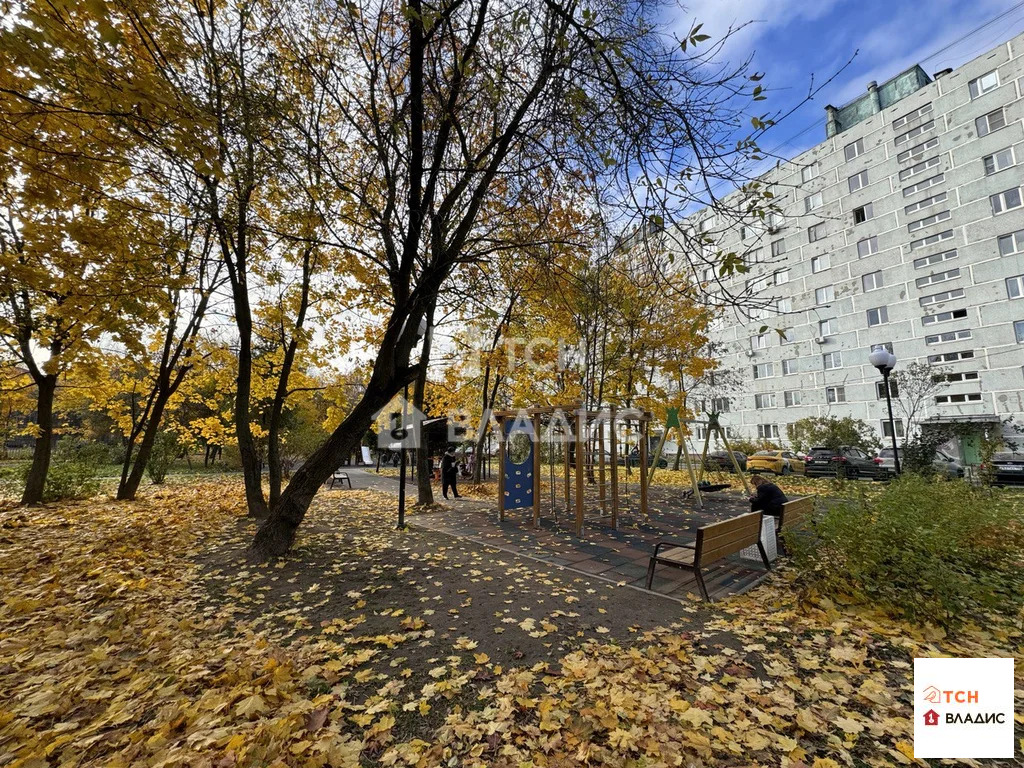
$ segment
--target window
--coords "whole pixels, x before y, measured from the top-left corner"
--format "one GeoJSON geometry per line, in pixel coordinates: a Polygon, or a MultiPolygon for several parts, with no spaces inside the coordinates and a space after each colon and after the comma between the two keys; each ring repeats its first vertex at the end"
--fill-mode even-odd
{"type": "Polygon", "coordinates": [[[1024,200],[1021,195],[1021,189],[1017,187],[989,197],[992,205],[993,215],[997,215],[1007,211],[1022,207],[1024,200]]]}
{"type": "Polygon", "coordinates": [[[857,246],[858,256],[862,258],[873,254],[879,251],[877,240],[877,236],[873,236],[868,238],[858,241],[857,246]]]}
{"type": "Polygon", "coordinates": [[[932,335],[925,336],[925,343],[931,345],[969,339],[973,338],[971,330],[960,330],[958,331],[953,331],[932,335]]]}
{"type": "Polygon", "coordinates": [[[977,118],[975,122],[977,134],[980,138],[1006,126],[1005,116],[1002,107],[987,114],[977,118]]]}
{"type": "Polygon", "coordinates": [[[952,290],[923,297],[919,301],[921,306],[924,307],[952,300],[964,298],[965,294],[963,289],[954,289],[952,290]]]}
{"type": "Polygon", "coordinates": [[[935,273],[916,279],[915,283],[918,288],[922,288],[934,284],[950,280],[959,278],[961,273],[959,268],[955,269],[949,270],[943,272],[935,273]]]}
{"type": "Polygon", "coordinates": [[[926,152],[938,146],[938,137],[933,137],[928,140],[912,147],[897,154],[897,161],[902,162],[912,159],[915,159],[921,156],[926,152]]]}
{"type": "Polygon", "coordinates": [[[744,253],[743,256],[744,261],[748,264],[754,264],[762,262],[763,248],[757,247],[749,250],[744,253]]]}
{"type": "Polygon", "coordinates": [[[922,257],[914,260],[913,264],[915,269],[923,268],[929,266],[956,258],[958,254],[956,249],[931,255],[926,257],[922,257]]]}
{"type": "Polygon", "coordinates": [[[951,214],[949,210],[945,210],[936,213],[925,218],[908,223],[907,228],[910,233],[914,232],[940,222],[945,221],[951,218],[951,214]]]}
{"type": "Polygon", "coordinates": [[[928,356],[927,361],[932,364],[941,363],[956,362],[974,358],[974,350],[965,350],[963,351],[943,353],[928,356]]]}
{"type": "Polygon", "coordinates": [[[867,171],[864,170],[848,178],[849,191],[852,193],[861,189],[868,184],[868,178],[867,171]]]}
{"type": "Polygon", "coordinates": [[[941,162],[940,157],[936,156],[899,171],[899,180],[903,181],[912,177],[918,175],[938,166],[941,162]]]}
{"type": "Polygon", "coordinates": [[[822,239],[826,236],[824,223],[818,223],[808,228],[808,242],[812,243],[822,239]]]}
{"type": "Polygon", "coordinates": [[[838,321],[835,317],[819,321],[819,336],[822,337],[833,335],[838,333],[838,321]]]}
{"type": "Polygon", "coordinates": [[[883,287],[883,277],[881,271],[876,271],[862,276],[862,281],[863,291],[868,292],[883,287]]]}
{"type": "Polygon", "coordinates": [[[1024,297],[1024,275],[1020,275],[1005,279],[1008,298],[1012,299],[1016,299],[1024,297]]]}
{"type": "Polygon", "coordinates": [[[803,182],[807,182],[817,177],[820,171],[818,162],[816,162],[802,168],[801,174],[803,182]]]}
{"type": "Polygon", "coordinates": [[[998,237],[998,244],[1000,255],[1003,256],[1024,252],[1024,230],[1019,230],[1010,234],[1005,235],[998,237]]]}
{"type": "Polygon", "coordinates": [[[776,303],[777,305],[777,312],[783,314],[792,312],[792,299],[787,297],[778,299],[776,303]]]}
{"type": "Polygon", "coordinates": [[[886,305],[881,307],[873,308],[867,310],[867,323],[869,327],[877,326],[888,322],[887,309],[886,305]]]}
{"type": "Polygon", "coordinates": [[[1018,343],[1024,343],[1024,320],[1014,321],[1014,329],[1016,341],[1018,343]]]}
{"type": "Polygon", "coordinates": [[[871,203],[865,205],[854,209],[853,212],[854,225],[865,222],[873,217],[873,207],[871,203]]]}
{"type": "Polygon", "coordinates": [[[805,198],[805,212],[809,212],[823,206],[823,196],[821,192],[817,192],[805,198]]]}
{"type": "Polygon", "coordinates": [[[769,333],[764,333],[762,334],[758,334],[750,337],[751,349],[754,350],[766,349],[769,345],[769,333]]]}
{"type": "Polygon", "coordinates": [[[881,423],[883,436],[891,439],[893,435],[893,424],[895,427],[895,436],[899,439],[904,437],[903,419],[894,419],[892,424],[887,420],[883,420],[881,423]]]}
{"type": "Polygon", "coordinates": [[[963,394],[940,395],[935,397],[936,404],[947,404],[971,402],[979,402],[983,399],[981,393],[965,393],[963,394]]]}
{"type": "Polygon", "coordinates": [[[937,375],[932,377],[934,382],[939,383],[943,382],[954,383],[979,380],[979,372],[975,371],[965,371],[967,372],[950,373],[937,375]]]}
{"type": "Polygon", "coordinates": [[[920,136],[934,128],[934,120],[930,120],[921,125],[895,137],[894,144],[899,146],[920,136]]]}
{"type": "Polygon", "coordinates": [[[711,399],[711,412],[718,413],[726,413],[730,411],[730,399],[728,398],[720,397],[711,399]]]}
{"type": "Polygon", "coordinates": [[[793,407],[801,404],[801,391],[798,390],[794,391],[784,391],[784,407],[793,407]]]}
{"type": "Polygon", "coordinates": [[[782,375],[791,375],[797,373],[797,362],[794,358],[789,360],[782,360],[782,375]]]}
{"type": "Polygon", "coordinates": [[[999,172],[1014,165],[1015,161],[1013,148],[1009,147],[991,155],[983,157],[983,164],[986,175],[991,175],[999,172]]]}
{"type": "Polygon", "coordinates": [[[825,254],[811,258],[811,269],[812,273],[817,273],[830,267],[830,258],[829,254],[825,254]]]}
{"type": "Polygon", "coordinates": [[[753,375],[755,379],[769,378],[774,376],[773,363],[770,362],[764,363],[753,366],[753,375]]]}
{"type": "Polygon", "coordinates": [[[893,130],[898,129],[915,119],[931,112],[932,110],[932,104],[928,103],[913,111],[896,119],[892,124],[893,130]]]}
{"type": "Polygon", "coordinates": [[[766,394],[755,394],[755,409],[774,408],[775,406],[775,397],[774,393],[770,393],[766,394]]]}
{"type": "Polygon", "coordinates": [[[835,297],[833,286],[825,286],[816,290],[815,297],[816,304],[821,305],[834,301],[835,297]]]}
{"type": "Polygon", "coordinates": [[[967,316],[967,309],[963,308],[934,314],[922,316],[922,325],[928,326],[944,322],[947,322],[958,319],[965,319],[967,316]]]}
{"type": "MultiPolygon", "coordinates": [[[[885,387],[885,381],[881,381],[875,383],[876,395],[877,399],[882,400],[886,398],[885,387]]],[[[899,394],[898,386],[895,379],[889,379],[889,393],[892,398],[898,398],[899,394]]]]}
{"type": "Polygon", "coordinates": [[[911,241],[910,246],[911,251],[916,249],[934,244],[949,239],[953,238],[953,230],[947,230],[946,231],[928,236],[920,239],[911,241]]]}
{"type": "Polygon", "coordinates": [[[944,180],[944,174],[941,173],[937,175],[916,183],[903,189],[903,195],[906,197],[934,186],[943,182],[944,180]]]}
{"type": "Polygon", "coordinates": [[[837,369],[842,367],[841,353],[837,351],[824,354],[823,357],[823,366],[825,370],[830,370],[837,369]]]}
{"type": "Polygon", "coordinates": [[[783,239],[779,239],[781,240],[776,240],[771,243],[771,256],[776,257],[781,256],[785,251],[785,244],[783,239]]]}
{"type": "Polygon", "coordinates": [[[778,439],[780,434],[779,429],[777,424],[757,424],[758,439],[778,439]]]}
{"type": "Polygon", "coordinates": [[[948,196],[946,192],[941,192],[906,206],[905,211],[906,214],[912,214],[936,204],[946,201],[948,196]]]}
{"type": "Polygon", "coordinates": [[[788,283],[790,278],[790,272],[789,268],[784,270],[780,270],[774,273],[774,281],[775,285],[782,285],[788,283]]]}
{"type": "Polygon", "coordinates": [[[826,397],[826,402],[830,404],[846,402],[846,398],[845,387],[841,386],[835,387],[826,387],[825,391],[826,397]]]}
{"type": "Polygon", "coordinates": [[[845,146],[844,151],[845,160],[848,161],[853,160],[864,152],[864,148],[863,137],[845,146]]]}
{"type": "Polygon", "coordinates": [[[995,89],[999,86],[999,79],[997,70],[993,70],[970,81],[968,85],[970,94],[972,100],[977,98],[981,95],[989,92],[995,89]]]}

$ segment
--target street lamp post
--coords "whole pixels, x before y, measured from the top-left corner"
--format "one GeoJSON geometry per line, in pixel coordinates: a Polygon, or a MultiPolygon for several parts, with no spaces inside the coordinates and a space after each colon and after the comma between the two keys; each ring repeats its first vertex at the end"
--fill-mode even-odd
{"type": "MultiPolygon", "coordinates": [[[[403,393],[401,433],[400,475],[398,521],[396,528],[403,531],[406,527],[405,520],[406,494],[406,478],[407,456],[408,447],[405,442],[409,432],[406,426],[408,399],[408,383],[406,383],[403,393]]],[[[420,319],[413,350],[417,347],[429,330],[426,316],[420,319]]],[[[420,436],[419,424],[414,424],[414,435],[418,440],[420,436]]],[[[406,329],[403,325],[402,333],[406,329]]]]}
{"type": "Polygon", "coordinates": [[[894,458],[894,468],[897,475],[901,473],[900,462],[898,452],[896,431],[892,408],[889,377],[897,362],[896,356],[883,346],[879,346],[872,350],[869,356],[869,362],[882,373],[885,392],[894,458]]]}

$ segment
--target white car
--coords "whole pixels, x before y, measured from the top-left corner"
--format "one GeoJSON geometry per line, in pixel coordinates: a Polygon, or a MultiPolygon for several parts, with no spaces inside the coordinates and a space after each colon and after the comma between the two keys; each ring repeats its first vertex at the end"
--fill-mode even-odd
{"type": "MultiPolygon", "coordinates": [[[[964,470],[961,464],[953,458],[941,452],[937,451],[932,463],[936,474],[944,474],[951,478],[964,478],[964,470]]],[[[878,453],[876,461],[880,475],[885,476],[895,476],[895,466],[893,448],[883,448],[878,453]]]]}

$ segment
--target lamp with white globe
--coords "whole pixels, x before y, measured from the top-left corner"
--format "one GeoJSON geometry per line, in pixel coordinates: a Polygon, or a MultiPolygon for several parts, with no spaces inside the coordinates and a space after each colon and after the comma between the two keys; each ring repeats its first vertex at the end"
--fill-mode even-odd
{"type": "Polygon", "coordinates": [[[897,360],[895,355],[883,346],[877,346],[869,353],[869,362],[882,373],[891,435],[894,459],[894,468],[897,475],[901,472],[895,425],[892,408],[889,378],[890,373],[895,367],[897,360]]]}

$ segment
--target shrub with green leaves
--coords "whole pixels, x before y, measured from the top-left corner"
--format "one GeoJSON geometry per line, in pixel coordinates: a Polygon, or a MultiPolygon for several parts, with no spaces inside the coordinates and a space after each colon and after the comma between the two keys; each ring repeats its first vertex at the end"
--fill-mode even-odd
{"type": "Polygon", "coordinates": [[[173,433],[162,431],[156,435],[146,467],[146,472],[153,484],[158,485],[163,483],[178,450],[177,439],[173,433]]]}
{"type": "Polygon", "coordinates": [[[804,584],[833,597],[872,604],[893,616],[950,626],[991,613],[1015,617],[1024,606],[1024,506],[1015,495],[996,492],[960,481],[934,481],[908,474],[894,481],[877,498],[832,502],[815,518],[812,535],[787,533],[787,543],[804,584]]]}
{"type": "MultiPolygon", "coordinates": [[[[48,502],[70,500],[87,498],[96,494],[99,488],[98,469],[95,465],[81,461],[62,459],[56,459],[50,465],[43,494],[43,501],[48,502]]],[[[30,465],[25,464],[22,482],[26,479],[30,465]]]]}

